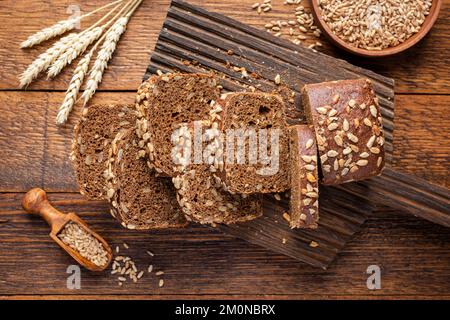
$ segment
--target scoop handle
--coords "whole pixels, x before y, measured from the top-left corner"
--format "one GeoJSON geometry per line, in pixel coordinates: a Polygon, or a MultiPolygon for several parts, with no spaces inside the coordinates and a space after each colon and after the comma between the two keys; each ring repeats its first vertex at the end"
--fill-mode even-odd
{"type": "Polygon", "coordinates": [[[22,203],[24,210],[29,213],[39,215],[52,227],[52,230],[61,228],[67,220],[64,213],[61,212],[56,209],[49,203],[46,192],[39,188],[34,188],[25,194],[22,203]]]}

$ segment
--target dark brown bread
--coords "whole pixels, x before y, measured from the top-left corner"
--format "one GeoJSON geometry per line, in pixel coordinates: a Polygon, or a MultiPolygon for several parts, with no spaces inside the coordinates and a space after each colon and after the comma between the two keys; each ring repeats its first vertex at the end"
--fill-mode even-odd
{"type": "Polygon", "coordinates": [[[74,136],[72,146],[71,159],[74,165],[75,171],[80,189],[80,193],[86,196],[90,199],[105,199],[105,180],[104,175],[110,144],[120,129],[129,128],[135,125],[136,119],[136,112],[131,106],[115,105],[93,105],[88,108],[83,110],[82,116],[79,122],[74,129],[74,136]]]}
{"type": "Polygon", "coordinates": [[[327,185],[337,184],[366,179],[370,177],[380,175],[384,166],[384,140],[382,128],[382,120],[378,100],[374,92],[371,81],[367,79],[357,79],[355,80],[344,80],[306,85],[302,88],[302,97],[307,118],[311,124],[314,124],[321,163],[322,182],[327,185]]]}
{"type": "Polygon", "coordinates": [[[178,191],[178,199],[183,211],[188,219],[203,224],[208,224],[214,226],[217,224],[232,224],[252,220],[262,215],[262,199],[261,195],[248,195],[232,194],[223,189],[221,181],[210,173],[208,166],[200,165],[194,169],[190,169],[178,176],[173,178],[173,182],[178,191]]]}
{"type": "Polygon", "coordinates": [[[217,101],[220,97],[220,91],[214,76],[205,74],[166,74],[159,76],[153,76],[143,83],[138,91],[136,105],[138,112],[137,131],[139,136],[148,150],[149,154],[150,166],[156,170],[159,174],[171,177],[175,176],[174,167],[171,154],[172,148],[171,136],[174,130],[182,123],[189,123],[198,120],[208,119],[212,107],[213,101],[217,101]]]}
{"type": "Polygon", "coordinates": [[[257,218],[262,214],[262,199],[260,195],[244,195],[232,194],[226,190],[219,178],[212,174],[221,167],[219,160],[223,150],[220,143],[221,135],[219,128],[222,111],[220,106],[216,104],[215,112],[211,112],[210,119],[184,125],[178,129],[179,145],[178,152],[182,159],[184,145],[190,148],[197,143],[202,146],[202,153],[200,159],[194,159],[195,154],[191,155],[190,161],[182,161],[182,165],[178,166],[176,172],[180,174],[172,179],[178,193],[178,201],[188,219],[199,223],[212,225],[221,224],[230,224],[247,221],[257,218]],[[195,141],[199,134],[203,139],[195,141]]]}
{"type": "Polygon", "coordinates": [[[289,136],[286,131],[287,126],[284,111],[284,103],[281,97],[277,95],[264,93],[232,93],[224,96],[224,108],[223,123],[222,127],[225,135],[225,145],[224,170],[217,174],[231,192],[244,194],[261,193],[282,192],[289,189],[289,136]],[[237,157],[240,148],[238,143],[239,139],[230,139],[228,133],[232,131],[244,130],[245,134],[252,131],[256,133],[256,143],[245,136],[245,152],[243,161],[239,163],[237,157]],[[277,161],[275,170],[262,172],[270,167],[270,159],[273,155],[277,161]],[[277,148],[272,148],[271,136],[275,133],[279,133],[279,139],[276,144],[277,148]],[[260,151],[261,141],[265,141],[268,147],[261,147],[268,152],[265,157],[260,151]],[[261,137],[262,129],[267,131],[267,140],[261,137]],[[251,154],[254,160],[249,159],[251,154]]]}
{"type": "Polygon", "coordinates": [[[315,229],[319,218],[318,203],[318,197],[319,193],[318,186],[318,169],[317,148],[315,138],[314,128],[307,125],[297,125],[290,127],[290,172],[291,182],[289,223],[292,228],[308,228],[315,229]]]}
{"type": "Polygon", "coordinates": [[[169,178],[156,177],[146,163],[145,156],[138,144],[139,140],[134,128],[120,131],[111,144],[107,173],[107,197],[111,204],[111,213],[125,228],[141,230],[182,227],[188,224],[176,199],[176,192],[169,178]]]}

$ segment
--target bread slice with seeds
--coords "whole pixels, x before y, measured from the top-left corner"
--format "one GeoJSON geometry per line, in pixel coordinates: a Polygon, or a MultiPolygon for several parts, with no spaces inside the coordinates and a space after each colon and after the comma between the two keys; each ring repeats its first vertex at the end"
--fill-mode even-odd
{"type": "Polygon", "coordinates": [[[282,192],[289,189],[289,136],[287,131],[284,102],[280,96],[272,94],[247,92],[249,93],[232,93],[224,96],[224,106],[225,112],[223,116],[222,126],[225,137],[224,169],[217,174],[231,192],[244,194],[282,192]]]}
{"type": "Polygon", "coordinates": [[[315,138],[314,128],[307,125],[298,125],[290,127],[290,168],[291,182],[289,223],[292,228],[308,228],[315,229],[319,218],[318,203],[318,169],[317,148],[315,138]]]}
{"type": "Polygon", "coordinates": [[[74,132],[74,136],[72,145],[71,158],[75,171],[81,194],[85,195],[90,199],[105,199],[105,181],[104,174],[111,142],[115,137],[118,131],[122,129],[130,128],[135,125],[136,119],[136,112],[132,106],[114,105],[93,105],[88,108],[84,109],[80,121],[75,125],[74,132]]]}
{"type": "Polygon", "coordinates": [[[145,156],[142,152],[136,132],[132,129],[120,131],[116,136],[111,145],[107,174],[107,197],[111,204],[111,213],[125,228],[141,230],[184,227],[187,223],[176,198],[176,192],[170,178],[164,178],[156,177],[146,163],[145,156]]]}
{"type": "Polygon", "coordinates": [[[176,175],[171,155],[172,145],[171,137],[174,130],[182,123],[189,123],[195,121],[208,119],[214,103],[220,98],[220,92],[214,75],[206,74],[166,74],[159,76],[152,76],[142,84],[138,91],[136,105],[138,111],[137,132],[149,152],[149,163],[158,173],[171,177],[176,175]]]}
{"type": "Polygon", "coordinates": [[[172,179],[178,194],[178,201],[188,219],[199,223],[212,225],[219,224],[230,224],[247,221],[257,218],[262,214],[262,199],[260,194],[248,195],[232,194],[224,187],[220,179],[214,175],[218,161],[222,155],[221,132],[219,128],[220,118],[217,114],[221,108],[216,108],[217,113],[211,113],[210,119],[184,125],[177,129],[177,149],[180,155],[180,164],[177,171],[178,175],[172,179]],[[196,159],[192,153],[190,158],[185,157],[184,146],[188,150],[196,144],[202,145],[200,159],[196,159]]]}
{"type": "Polygon", "coordinates": [[[218,224],[232,224],[252,220],[262,215],[262,198],[260,194],[248,195],[232,194],[223,189],[222,182],[212,175],[207,166],[201,165],[187,171],[178,176],[173,178],[174,185],[178,188],[178,199],[183,211],[188,219],[203,224],[215,225],[218,224]]]}
{"type": "Polygon", "coordinates": [[[382,127],[382,119],[379,104],[370,79],[356,79],[354,80],[344,80],[305,85],[302,90],[302,100],[309,123],[314,125],[315,129],[321,163],[322,183],[328,185],[338,184],[366,179],[381,174],[384,166],[384,139],[382,127]]]}

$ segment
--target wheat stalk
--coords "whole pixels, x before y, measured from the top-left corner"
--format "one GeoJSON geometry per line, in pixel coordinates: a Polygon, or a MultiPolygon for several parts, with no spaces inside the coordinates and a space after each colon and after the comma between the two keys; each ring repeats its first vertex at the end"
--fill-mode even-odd
{"type": "Polygon", "coordinates": [[[77,96],[88,70],[89,64],[95,50],[95,46],[93,49],[80,60],[75,70],[72,78],[69,85],[63,102],[59,110],[56,120],[56,124],[60,125],[64,124],[67,120],[70,113],[76,101],[77,96]]]}
{"type": "Polygon", "coordinates": [[[73,30],[82,19],[94,14],[99,11],[111,6],[115,4],[124,1],[122,0],[117,0],[117,1],[110,3],[80,17],[73,18],[60,21],[53,25],[49,27],[43,29],[30,36],[24,41],[20,45],[21,48],[27,48],[32,47],[45,41],[65,33],[68,31],[73,30]]]}
{"type": "Polygon", "coordinates": [[[71,33],[61,39],[43,53],[38,56],[19,77],[20,87],[23,88],[29,85],[39,74],[41,72],[47,69],[54,60],[63,52],[67,49],[76,38],[79,35],[75,33],[71,33]]]}
{"type": "Polygon", "coordinates": [[[42,42],[55,37],[62,34],[75,28],[77,24],[80,20],[79,16],[78,18],[74,18],[66,20],[63,20],[58,22],[52,26],[44,29],[32,35],[27,39],[20,44],[20,48],[28,48],[38,44],[42,42]]]}
{"type": "Polygon", "coordinates": [[[86,88],[81,98],[84,99],[84,107],[90,99],[95,93],[102,79],[103,73],[107,66],[108,62],[111,58],[116,48],[117,44],[120,39],[121,35],[125,32],[127,24],[129,20],[129,16],[125,16],[118,19],[105,35],[105,40],[97,56],[96,60],[92,69],[89,74],[89,78],[87,83],[86,88]]]}
{"type": "Polygon", "coordinates": [[[77,41],[74,41],[72,45],[69,47],[53,62],[48,71],[48,78],[54,77],[60,73],[65,66],[69,64],[81,54],[85,51],[87,47],[100,37],[104,29],[103,27],[96,27],[86,32],[78,37],[77,41]]]}

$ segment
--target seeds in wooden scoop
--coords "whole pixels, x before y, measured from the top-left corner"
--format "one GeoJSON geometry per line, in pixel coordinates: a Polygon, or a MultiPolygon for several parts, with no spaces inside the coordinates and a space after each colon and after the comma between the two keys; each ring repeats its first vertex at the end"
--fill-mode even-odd
{"type": "Polygon", "coordinates": [[[380,50],[390,47],[396,46],[405,41],[419,31],[429,13],[432,4],[432,0],[416,0],[362,1],[358,2],[353,0],[318,0],[322,11],[322,17],[334,33],[340,38],[353,46],[369,50],[380,50]]]}
{"type": "Polygon", "coordinates": [[[64,243],[69,246],[76,251],[83,257],[90,261],[94,264],[98,266],[103,266],[107,264],[108,260],[107,252],[101,243],[94,237],[90,234],[82,227],[78,224],[74,222],[68,222],[64,227],[62,231],[58,234],[58,238],[64,243]]]}

